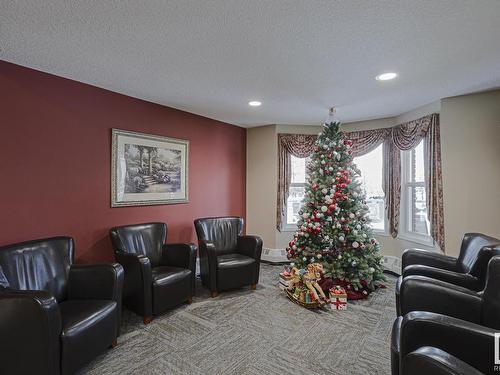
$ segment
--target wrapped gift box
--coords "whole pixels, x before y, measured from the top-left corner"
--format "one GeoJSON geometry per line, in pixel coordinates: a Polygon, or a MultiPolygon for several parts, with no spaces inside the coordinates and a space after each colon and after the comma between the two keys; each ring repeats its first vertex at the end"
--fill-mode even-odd
{"type": "Polygon", "coordinates": [[[330,303],[332,310],[346,310],[347,308],[347,294],[345,290],[345,289],[340,286],[335,286],[329,290],[330,298],[330,303]]]}
{"type": "Polygon", "coordinates": [[[289,287],[290,283],[291,283],[292,277],[289,273],[283,272],[282,271],[279,275],[279,283],[278,285],[281,290],[283,290],[289,287]]]}

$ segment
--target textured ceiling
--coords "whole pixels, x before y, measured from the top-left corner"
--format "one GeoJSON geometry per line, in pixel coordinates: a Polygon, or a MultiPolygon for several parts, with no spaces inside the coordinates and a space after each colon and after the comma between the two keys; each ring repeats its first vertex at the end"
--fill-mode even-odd
{"type": "Polygon", "coordinates": [[[15,1],[1,0],[0,5],[0,59],[234,124],[249,126],[272,123],[317,124],[325,119],[328,107],[335,103],[340,120],[347,121],[394,116],[441,98],[500,86],[500,0],[387,1],[243,0],[44,1],[15,1]],[[401,76],[392,82],[377,82],[373,76],[386,71],[397,71],[401,76]],[[246,103],[252,99],[262,100],[261,108],[250,108],[246,103]]]}

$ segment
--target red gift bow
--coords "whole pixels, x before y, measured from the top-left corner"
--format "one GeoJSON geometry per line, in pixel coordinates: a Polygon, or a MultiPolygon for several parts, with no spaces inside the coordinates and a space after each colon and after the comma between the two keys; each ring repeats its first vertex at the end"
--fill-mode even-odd
{"type": "Polygon", "coordinates": [[[346,305],[346,302],[340,301],[340,298],[336,297],[334,302],[330,302],[336,306],[336,309],[339,309],[340,306],[346,305]]]}

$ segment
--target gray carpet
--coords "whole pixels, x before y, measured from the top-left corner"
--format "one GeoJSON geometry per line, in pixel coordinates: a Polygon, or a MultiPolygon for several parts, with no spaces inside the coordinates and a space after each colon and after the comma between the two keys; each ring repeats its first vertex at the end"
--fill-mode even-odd
{"type": "Polygon", "coordinates": [[[212,299],[198,281],[196,294],[193,304],[181,306],[158,317],[148,326],[142,325],[142,319],[129,311],[124,311],[122,334],[118,340],[118,347],[108,351],[89,365],[82,374],[249,374],[390,374],[389,342],[391,326],[395,315],[394,298],[395,277],[387,276],[387,289],[381,289],[372,294],[367,300],[349,303],[347,311],[309,311],[289,301],[277,287],[278,274],[283,267],[262,264],[260,282],[255,292],[247,289],[223,293],[212,299]]]}

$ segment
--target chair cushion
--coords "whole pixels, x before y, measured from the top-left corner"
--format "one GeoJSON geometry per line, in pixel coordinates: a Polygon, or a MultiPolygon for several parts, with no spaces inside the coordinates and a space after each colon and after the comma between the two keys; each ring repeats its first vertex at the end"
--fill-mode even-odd
{"type": "Polygon", "coordinates": [[[62,322],[61,346],[62,352],[62,374],[73,373],[108,348],[115,339],[117,335],[117,321],[118,317],[117,304],[115,301],[105,300],[68,300],[59,304],[62,322]]]}
{"type": "Polygon", "coordinates": [[[481,372],[480,372],[468,364],[438,348],[430,347],[422,347],[406,355],[403,361],[403,365],[404,373],[408,375],[426,374],[439,375],[481,375],[481,372]]]}
{"type": "Polygon", "coordinates": [[[217,257],[217,263],[219,269],[228,268],[235,268],[247,266],[256,262],[254,259],[245,255],[234,253],[230,253],[228,254],[224,254],[217,257]]]}
{"type": "Polygon", "coordinates": [[[152,268],[152,276],[153,284],[158,285],[163,285],[167,284],[174,283],[180,280],[180,279],[189,278],[191,274],[191,270],[179,267],[162,266],[152,268]]]}
{"type": "Polygon", "coordinates": [[[168,309],[176,306],[184,302],[190,297],[192,296],[192,274],[191,270],[179,267],[163,266],[152,268],[153,290],[153,314],[156,315],[161,313],[168,309]]]}
{"type": "Polygon", "coordinates": [[[256,267],[256,263],[253,258],[240,254],[232,253],[217,256],[217,264],[218,268],[217,273],[217,290],[227,290],[241,287],[252,283],[255,278],[256,267]]]}

